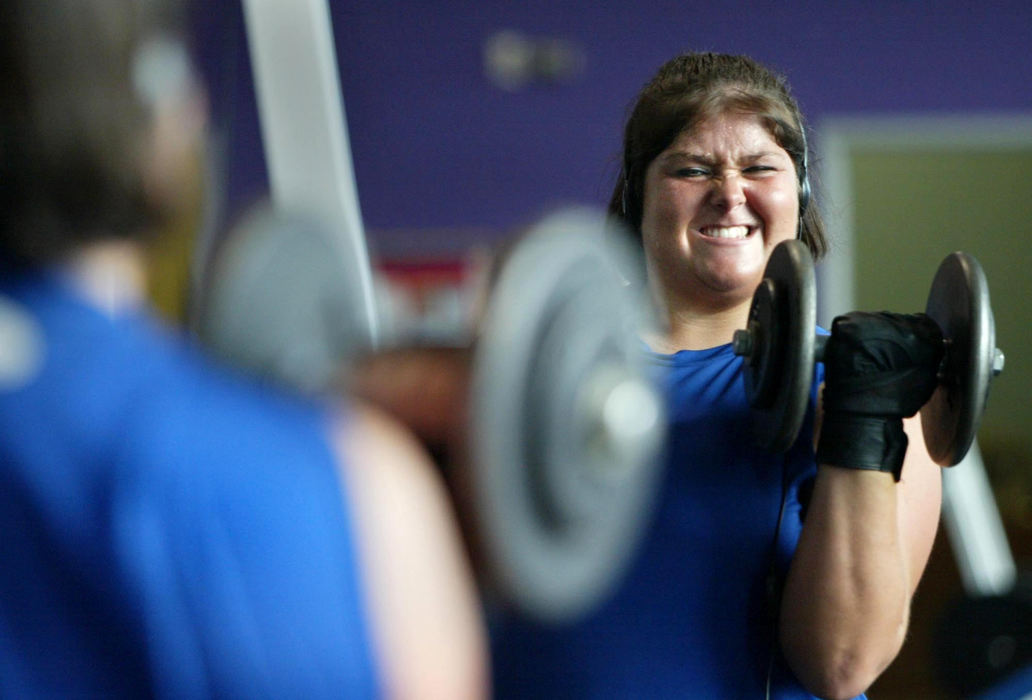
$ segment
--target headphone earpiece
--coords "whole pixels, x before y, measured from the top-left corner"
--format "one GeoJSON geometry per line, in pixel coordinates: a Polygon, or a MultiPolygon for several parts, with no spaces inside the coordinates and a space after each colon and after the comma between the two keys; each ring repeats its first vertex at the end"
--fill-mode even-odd
{"type": "Polygon", "coordinates": [[[811,196],[811,189],[808,170],[808,148],[805,125],[800,121],[800,131],[803,149],[801,166],[799,176],[800,181],[799,208],[799,214],[801,218],[808,207],[811,196]]]}
{"type": "Polygon", "coordinates": [[[802,139],[803,150],[799,176],[800,185],[799,194],[799,222],[797,230],[797,238],[802,238],[802,219],[809,205],[811,197],[811,187],[808,170],[808,148],[806,138],[805,126],[800,121],[800,132],[802,139]]]}
{"type": "Polygon", "coordinates": [[[806,171],[806,166],[804,162],[803,169],[803,175],[800,183],[799,202],[799,216],[802,217],[805,213],[808,206],[811,195],[811,191],[809,178],[805,171],[806,171]]]}

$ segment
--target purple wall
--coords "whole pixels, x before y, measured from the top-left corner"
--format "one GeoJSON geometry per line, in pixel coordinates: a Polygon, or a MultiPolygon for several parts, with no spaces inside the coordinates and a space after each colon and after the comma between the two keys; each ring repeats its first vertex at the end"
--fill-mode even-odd
{"type": "MultiPolygon", "coordinates": [[[[421,243],[431,253],[467,243],[443,240],[439,229],[504,231],[526,222],[550,205],[569,202],[603,205],[616,175],[621,123],[637,89],[665,59],[686,48],[747,53],[786,73],[811,124],[818,124],[822,116],[845,113],[1032,112],[1032,4],[1026,0],[918,2],[914,0],[736,2],[532,0],[524,2],[441,0],[331,0],[347,117],[364,220],[376,246],[390,251],[401,229],[429,229],[421,243]],[[580,77],[565,85],[538,85],[514,93],[494,87],[482,71],[483,40],[502,29],[569,40],[582,47],[586,61],[580,77]]],[[[212,61],[222,86],[214,104],[225,116],[228,103],[235,115],[231,151],[230,197],[237,202],[263,190],[263,174],[250,91],[238,9],[207,20],[219,41],[204,40],[205,60],[212,61]]]]}

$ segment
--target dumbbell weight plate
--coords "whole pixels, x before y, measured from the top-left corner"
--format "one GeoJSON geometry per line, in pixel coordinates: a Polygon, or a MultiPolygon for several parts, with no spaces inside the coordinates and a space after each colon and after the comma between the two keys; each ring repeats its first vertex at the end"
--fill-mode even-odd
{"type": "Polygon", "coordinates": [[[617,583],[637,543],[652,503],[659,467],[657,455],[665,425],[658,396],[646,378],[636,303],[622,277],[637,268],[634,261],[621,259],[621,249],[603,235],[602,217],[572,209],[544,220],[517,244],[501,269],[475,349],[471,406],[473,467],[467,477],[472,489],[473,531],[490,586],[500,598],[528,616],[547,622],[570,620],[597,604],[617,583]]]}
{"type": "Polygon", "coordinates": [[[765,269],[764,278],[753,297],[748,326],[751,348],[745,359],[744,378],[751,407],[753,433],[758,446],[772,452],[783,452],[789,448],[799,433],[809,400],[813,379],[816,318],[816,286],[812,258],[805,244],[797,240],[787,240],[775,247],[765,269]]]}
{"type": "Polygon", "coordinates": [[[322,392],[343,361],[372,346],[373,330],[368,324],[367,299],[352,285],[357,276],[352,272],[367,261],[348,258],[348,248],[339,244],[331,229],[312,217],[296,215],[263,207],[254,210],[230,231],[213,263],[207,284],[199,302],[197,329],[200,338],[215,354],[240,367],[308,394],[322,392]]]}
{"type": "Polygon", "coordinates": [[[961,461],[974,440],[988,397],[996,349],[994,320],[991,308],[987,281],[980,265],[974,257],[962,252],[955,252],[945,258],[938,269],[929,292],[926,313],[939,324],[947,343],[946,357],[939,384],[932,397],[920,411],[925,442],[934,461],[943,466],[953,466],[961,461]]]}

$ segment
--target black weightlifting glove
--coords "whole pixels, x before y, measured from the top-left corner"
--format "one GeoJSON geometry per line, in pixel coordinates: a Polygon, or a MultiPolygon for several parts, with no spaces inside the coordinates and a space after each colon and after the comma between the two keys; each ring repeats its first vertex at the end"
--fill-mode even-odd
{"type": "Polygon", "coordinates": [[[944,351],[941,331],[936,323],[924,314],[907,315],[884,312],[854,312],[836,318],[824,352],[825,384],[823,399],[824,413],[817,453],[817,463],[850,468],[891,472],[898,482],[907,445],[901,419],[914,415],[931,396],[937,384],[937,373],[944,351]]]}

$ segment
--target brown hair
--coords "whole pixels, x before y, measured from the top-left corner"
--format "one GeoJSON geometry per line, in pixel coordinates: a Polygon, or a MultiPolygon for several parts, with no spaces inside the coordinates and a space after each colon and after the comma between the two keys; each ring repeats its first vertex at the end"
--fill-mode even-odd
{"type": "Polygon", "coordinates": [[[179,15],[175,7],[160,0],[6,0],[0,19],[0,94],[0,257],[12,264],[38,264],[58,259],[82,243],[103,238],[130,237],[150,227],[157,215],[144,191],[142,153],[151,115],[147,101],[133,86],[133,63],[142,41],[167,30],[179,15]]]}
{"type": "Polygon", "coordinates": [[[810,198],[805,130],[800,111],[784,78],[748,57],[714,53],[686,53],[665,63],[640,92],[624,132],[622,170],[609,204],[609,214],[624,222],[640,241],[645,173],[650,163],[682,133],[690,130],[705,118],[728,112],[738,112],[758,115],[777,143],[792,157],[800,184],[801,202],[800,236],[817,260],[828,250],[823,221],[810,198]]]}

